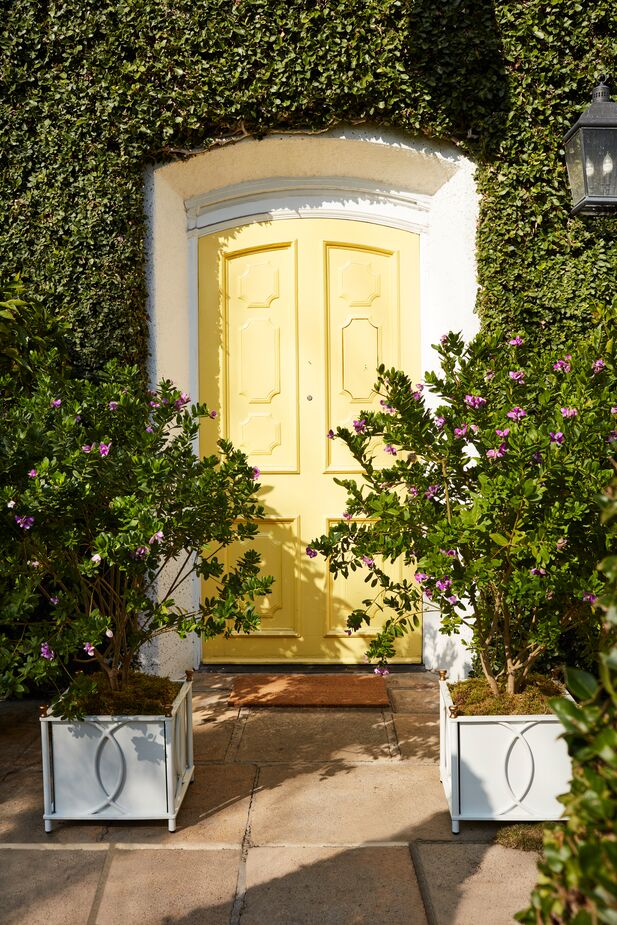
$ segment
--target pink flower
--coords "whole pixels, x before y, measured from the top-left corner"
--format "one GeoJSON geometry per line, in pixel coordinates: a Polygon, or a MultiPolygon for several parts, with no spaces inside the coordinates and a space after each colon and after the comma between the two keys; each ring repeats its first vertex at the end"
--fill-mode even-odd
{"type": "Polygon", "coordinates": [[[519,421],[526,417],[526,411],[519,406],[515,406],[511,411],[507,412],[506,416],[510,419],[515,421],[519,421]]]}
{"type": "Polygon", "coordinates": [[[535,567],[530,569],[530,575],[535,576],[542,576],[542,577],[546,575],[546,569],[542,568],[535,567]]]}
{"type": "Polygon", "coordinates": [[[347,636],[351,636],[353,631],[352,629],[347,629],[344,631],[347,636]]]}
{"type": "Polygon", "coordinates": [[[501,458],[506,454],[507,450],[505,443],[501,443],[497,449],[489,449],[486,453],[487,458],[492,459],[492,460],[501,458]]]}
{"type": "Polygon", "coordinates": [[[158,542],[163,539],[164,534],[160,529],[159,531],[152,535],[149,540],[149,545],[152,545],[158,542]]]}
{"type": "Polygon", "coordinates": [[[442,549],[441,552],[445,555],[452,558],[457,558],[458,556],[457,551],[453,549],[450,549],[446,550],[442,549]]]}
{"type": "Polygon", "coordinates": [[[549,432],[550,443],[553,443],[557,445],[562,445],[564,438],[564,433],[557,431],[559,432],[549,432]]]}
{"type": "Polygon", "coordinates": [[[368,556],[364,555],[361,557],[362,561],[367,567],[372,568],[374,565],[374,559],[368,556]]]}
{"type": "Polygon", "coordinates": [[[612,443],[617,441],[617,430],[611,430],[606,440],[607,443],[612,443]]]}
{"type": "Polygon", "coordinates": [[[88,656],[93,657],[95,653],[95,648],[90,642],[86,642],[83,647],[84,651],[86,652],[88,656]]]}
{"type": "Polygon", "coordinates": [[[558,551],[562,551],[564,549],[568,546],[568,540],[564,537],[563,537],[558,540],[556,544],[556,548],[558,551]]]}
{"type": "Polygon", "coordinates": [[[139,559],[143,559],[147,556],[148,551],[147,547],[143,546],[138,546],[134,553],[134,557],[139,559]]]}
{"type": "Polygon", "coordinates": [[[512,346],[519,346],[523,344],[524,342],[523,338],[519,335],[515,336],[517,337],[511,338],[508,342],[508,344],[512,346]]]}
{"type": "Polygon", "coordinates": [[[438,485],[430,485],[425,493],[425,497],[430,500],[434,498],[437,494],[439,490],[440,486],[438,485]]]}
{"type": "Polygon", "coordinates": [[[447,601],[452,605],[456,604],[458,601],[458,597],[455,595],[451,595],[446,598],[447,601]]]}
{"type": "Polygon", "coordinates": [[[556,371],[562,371],[565,373],[569,373],[571,370],[571,364],[567,361],[571,358],[568,354],[565,359],[561,359],[557,360],[555,364],[553,364],[553,369],[556,371]]]}
{"type": "Polygon", "coordinates": [[[153,429],[152,426],[148,425],[147,425],[145,429],[147,433],[153,433],[153,429]]]}
{"type": "Polygon", "coordinates": [[[111,401],[108,403],[108,407],[110,411],[115,411],[119,407],[119,403],[116,401],[111,401]]]}
{"type": "Polygon", "coordinates": [[[617,413],[617,406],[612,406],[611,409],[611,413],[612,415],[616,415],[617,413]]]}
{"type": "Polygon", "coordinates": [[[54,606],[58,604],[59,602],[59,597],[55,595],[50,597],[50,603],[54,605],[54,606]]]}
{"type": "Polygon", "coordinates": [[[606,368],[606,364],[603,359],[599,358],[593,362],[592,367],[592,374],[594,375],[599,374],[602,370],[606,368]]]}
{"type": "Polygon", "coordinates": [[[251,476],[253,480],[258,480],[261,474],[261,470],[257,467],[253,467],[252,470],[251,476]]]}
{"type": "Polygon", "coordinates": [[[160,408],[160,402],[151,401],[150,400],[149,405],[151,408],[156,409],[160,408]]]}
{"type": "Polygon", "coordinates": [[[584,592],[583,595],[582,600],[589,603],[594,604],[597,599],[597,595],[591,592],[584,592]]]}
{"type": "Polygon", "coordinates": [[[179,398],[174,401],[174,405],[177,410],[182,409],[190,400],[190,396],[188,393],[182,392],[179,398]]]}
{"type": "Polygon", "coordinates": [[[452,584],[452,580],[445,576],[443,578],[436,581],[435,583],[437,588],[441,591],[446,591],[450,588],[452,584]]]}
{"type": "Polygon", "coordinates": [[[108,456],[110,450],[111,442],[107,444],[102,442],[99,446],[99,454],[102,456],[100,457],[104,457],[108,456]]]}
{"type": "Polygon", "coordinates": [[[57,408],[61,407],[62,403],[61,399],[58,398],[51,401],[51,407],[57,408]]]}
{"type": "Polygon", "coordinates": [[[468,426],[465,422],[461,427],[454,428],[454,434],[455,438],[461,439],[467,435],[468,426]]]}
{"type": "Polygon", "coordinates": [[[218,414],[217,410],[211,410],[209,414],[209,417],[212,419],[216,419],[218,415],[218,414]]]}
{"type": "Polygon", "coordinates": [[[386,676],[390,674],[389,670],[385,667],[379,667],[379,666],[374,669],[374,674],[381,676],[386,676]]]}
{"type": "Polygon", "coordinates": [[[353,515],[349,512],[345,511],[344,513],[343,511],[342,517],[344,520],[349,521],[351,520],[353,515]]]}
{"type": "Polygon", "coordinates": [[[395,448],[390,444],[386,444],[384,450],[385,448],[385,452],[391,455],[396,456],[397,452],[395,448]]]}
{"type": "Polygon", "coordinates": [[[357,434],[364,433],[366,430],[366,419],[353,420],[353,425],[354,429],[357,434]]]}
{"type": "Polygon", "coordinates": [[[510,430],[509,428],[502,429],[496,428],[495,431],[496,435],[501,437],[505,439],[509,436],[510,430]]]}
{"type": "Polygon", "coordinates": [[[435,424],[435,425],[438,429],[442,429],[446,422],[446,418],[440,415],[436,415],[434,420],[435,424]]]}
{"type": "Polygon", "coordinates": [[[380,404],[382,407],[384,413],[392,415],[396,413],[396,409],[388,404],[386,400],[380,400],[380,404]]]}
{"type": "Polygon", "coordinates": [[[36,478],[37,474],[37,470],[33,468],[34,469],[29,470],[27,474],[28,474],[28,477],[32,478],[36,478]]]}
{"type": "Polygon", "coordinates": [[[416,384],[414,391],[413,387],[410,387],[412,394],[411,398],[419,402],[422,398],[422,393],[424,388],[424,384],[416,384]]]}
{"type": "Polygon", "coordinates": [[[416,486],[410,486],[408,490],[408,493],[410,497],[414,498],[418,496],[419,492],[416,486]]]}
{"type": "Polygon", "coordinates": [[[318,554],[316,550],[309,546],[307,546],[306,549],[306,554],[310,559],[315,558],[318,554]]]}
{"type": "Polygon", "coordinates": [[[41,657],[48,660],[52,660],[55,658],[55,654],[47,642],[43,642],[41,645],[40,650],[41,657]]]}
{"type": "Polygon", "coordinates": [[[425,581],[429,579],[429,575],[425,573],[421,572],[417,572],[414,574],[414,578],[417,583],[421,584],[425,581]]]}
{"type": "Polygon", "coordinates": [[[571,408],[567,407],[563,407],[560,409],[563,417],[567,419],[575,417],[578,415],[578,410],[574,407],[571,408]]]}
{"type": "Polygon", "coordinates": [[[485,379],[488,383],[489,382],[493,379],[495,375],[495,371],[491,369],[490,369],[486,371],[485,375],[485,379]]]}
{"type": "Polygon", "coordinates": [[[335,435],[334,431],[331,429],[326,433],[327,438],[331,440],[334,439],[335,435]]]}
{"type": "Polygon", "coordinates": [[[92,554],[91,561],[95,564],[99,564],[101,561],[101,555],[97,553],[96,552],[93,556],[92,554]]]}
{"type": "Polygon", "coordinates": [[[480,396],[476,396],[469,394],[465,396],[465,402],[470,408],[477,409],[481,408],[486,405],[487,401],[486,399],[480,396]]]}
{"type": "Polygon", "coordinates": [[[515,371],[510,371],[509,376],[512,380],[520,384],[524,383],[524,378],[525,374],[523,370],[517,370],[515,371]]]}
{"type": "Polygon", "coordinates": [[[440,345],[444,345],[448,342],[449,336],[448,334],[445,334],[440,337],[440,345]]]}
{"type": "Polygon", "coordinates": [[[81,447],[83,453],[88,454],[90,453],[92,449],[92,445],[90,445],[86,444],[81,447]]]}

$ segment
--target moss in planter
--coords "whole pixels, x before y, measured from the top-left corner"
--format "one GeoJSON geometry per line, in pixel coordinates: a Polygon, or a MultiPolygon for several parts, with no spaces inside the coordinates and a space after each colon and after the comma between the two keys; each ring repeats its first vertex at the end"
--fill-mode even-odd
{"type": "Polygon", "coordinates": [[[449,685],[450,693],[458,715],[525,715],[550,714],[549,698],[557,696],[563,696],[564,687],[553,680],[534,675],[530,680],[522,693],[509,695],[504,691],[497,697],[493,696],[484,678],[473,678],[449,685]]]}
{"type": "Polygon", "coordinates": [[[129,675],[128,683],[122,691],[111,691],[107,679],[102,673],[96,676],[97,688],[94,694],[84,699],[79,705],[85,715],[170,715],[172,704],[183,684],[171,681],[167,678],[134,672],[129,675]]]}
{"type": "Polygon", "coordinates": [[[511,825],[504,825],[497,831],[495,839],[496,843],[504,847],[525,851],[532,851],[538,853],[543,853],[543,847],[544,823],[519,823],[511,825]]]}

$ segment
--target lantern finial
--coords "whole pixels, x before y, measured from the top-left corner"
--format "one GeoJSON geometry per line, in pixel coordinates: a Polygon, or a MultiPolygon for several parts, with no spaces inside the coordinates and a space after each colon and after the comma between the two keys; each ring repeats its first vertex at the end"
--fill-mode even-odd
{"type": "Polygon", "coordinates": [[[599,83],[592,92],[592,102],[610,102],[610,93],[606,82],[607,80],[607,75],[601,75],[599,79],[599,83]]]}

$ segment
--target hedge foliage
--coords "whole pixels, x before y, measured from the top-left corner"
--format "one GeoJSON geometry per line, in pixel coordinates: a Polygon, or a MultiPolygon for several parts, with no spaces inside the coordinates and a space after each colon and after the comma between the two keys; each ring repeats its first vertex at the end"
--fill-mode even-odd
{"type": "Polygon", "coordinates": [[[479,311],[489,329],[503,322],[555,341],[589,327],[591,309],[607,301],[614,285],[617,256],[614,220],[571,220],[560,139],[584,104],[599,73],[616,70],[617,9],[611,0],[442,0],[161,0],[4,0],[0,37],[0,276],[22,270],[52,306],[68,308],[74,352],[85,370],[99,368],[111,356],[143,363],[147,349],[143,167],[233,138],[279,130],[318,130],[339,123],[370,123],[455,142],[479,164],[478,181],[483,198],[478,237],[479,311]]]}

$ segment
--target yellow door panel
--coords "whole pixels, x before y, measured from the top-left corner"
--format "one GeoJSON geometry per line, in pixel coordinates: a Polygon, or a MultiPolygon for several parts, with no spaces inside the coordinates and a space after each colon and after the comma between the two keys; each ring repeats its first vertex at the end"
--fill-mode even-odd
{"type": "MultiPolygon", "coordinates": [[[[273,595],[259,605],[261,628],[255,634],[208,641],[204,646],[205,662],[267,663],[294,662],[361,663],[368,640],[383,618],[376,612],[374,626],[350,637],[344,633],[346,615],[372,594],[363,569],[334,581],[321,558],[309,559],[304,548],[342,516],[346,493],[333,483],[333,473],[357,473],[357,467],[344,447],[326,438],[327,431],[357,420],[362,409],[379,408],[373,386],[378,363],[406,368],[417,378],[419,371],[419,236],[370,223],[324,219],[296,219],[252,224],[202,237],[199,242],[199,308],[200,398],[219,411],[217,435],[210,422],[202,431],[201,452],[212,452],[219,436],[227,437],[247,453],[250,463],[261,470],[261,496],[266,513],[256,545],[264,561],[264,571],[276,577],[273,595]]],[[[397,661],[421,661],[421,630],[403,639],[397,661]]]]}

